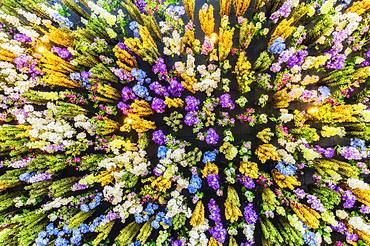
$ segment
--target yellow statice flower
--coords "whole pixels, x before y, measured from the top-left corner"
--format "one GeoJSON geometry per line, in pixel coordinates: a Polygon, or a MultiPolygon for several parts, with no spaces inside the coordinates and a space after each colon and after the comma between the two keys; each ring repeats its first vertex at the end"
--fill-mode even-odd
{"type": "Polygon", "coordinates": [[[337,127],[323,126],[321,131],[321,135],[324,137],[330,137],[337,136],[344,137],[346,133],[344,127],[337,127]]]}
{"type": "Polygon", "coordinates": [[[179,108],[183,107],[184,103],[182,99],[180,98],[173,98],[165,97],[165,102],[164,102],[169,108],[173,107],[175,108],[179,108]]]}
{"type": "Polygon", "coordinates": [[[276,147],[271,144],[262,144],[256,149],[255,153],[260,161],[263,163],[264,163],[268,160],[270,160],[279,161],[281,158],[278,153],[276,147]]]}
{"type": "Polygon", "coordinates": [[[161,176],[157,178],[151,183],[151,187],[156,190],[163,193],[167,191],[171,186],[171,179],[167,179],[162,176],[161,176]]]}
{"type": "Polygon", "coordinates": [[[204,179],[207,175],[212,174],[218,174],[219,170],[217,166],[213,163],[209,162],[207,162],[203,170],[202,171],[202,176],[204,179]]]}
{"type": "Polygon", "coordinates": [[[233,187],[229,186],[228,189],[228,195],[224,205],[225,205],[225,214],[226,220],[231,221],[229,222],[233,223],[237,221],[239,217],[242,217],[242,214],[240,208],[241,205],[240,202],[238,195],[236,191],[233,187]]]}
{"type": "Polygon", "coordinates": [[[192,214],[190,221],[190,225],[194,227],[204,224],[204,206],[201,200],[199,200],[192,214]]]}
{"type": "Polygon", "coordinates": [[[214,15],[213,11],[214,9],[212,5],[204,4],[200,10],[199,11],[199,19],[201,27],[206,36],[210,37],[213,32],[214,32],[214,28],[215,24],[214,15]]]}
{"type": "Polygon", "coordinates": [[[258,178],[259,174],[258,173],[259,171],[257,163],[249,161],[245,162],[240,162],[240,165],[239,169],[240,173],[241,173],[246,176],[250,177],[254,179],[258,178]]]}

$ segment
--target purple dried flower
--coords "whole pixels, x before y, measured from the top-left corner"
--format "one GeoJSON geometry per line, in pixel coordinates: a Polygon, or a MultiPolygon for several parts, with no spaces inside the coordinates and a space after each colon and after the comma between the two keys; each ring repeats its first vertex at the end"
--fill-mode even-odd
{"type": "Polygon", "coordinates": [[[206,139],[205,139],[207,144],[214,145],[216,145],[219,139],[219,135],[217,133],[213,128],[209,128],[207,131],[206,139]]]}

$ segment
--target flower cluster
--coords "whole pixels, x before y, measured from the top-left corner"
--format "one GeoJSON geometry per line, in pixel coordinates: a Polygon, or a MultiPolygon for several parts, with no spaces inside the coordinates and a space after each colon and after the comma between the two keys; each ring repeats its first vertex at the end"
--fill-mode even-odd
{"type": "Polygon", "coordinates": [[[62,0],[5,0],[0,5],[0,242],[4,245],[40,246],[93,245],[165,245],[180,246],[255,245],[294,246],[345,245],[370,246],[370,165],[370,88],[370,5],[369,0],[262,1],[238,0],[203,1],[189,0],[62,0]]]}

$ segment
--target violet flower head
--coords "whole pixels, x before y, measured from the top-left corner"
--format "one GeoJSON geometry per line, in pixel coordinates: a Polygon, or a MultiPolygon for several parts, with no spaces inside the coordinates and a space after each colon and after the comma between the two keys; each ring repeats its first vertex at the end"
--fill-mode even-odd
{"type": "Polygon", "coordinates": [[[207,144],[214,145],[216,145],[219,139],[219,135],[217,133],[213,128],[209,128],[207,131],[206,139],[205,139],[207,144]]]}

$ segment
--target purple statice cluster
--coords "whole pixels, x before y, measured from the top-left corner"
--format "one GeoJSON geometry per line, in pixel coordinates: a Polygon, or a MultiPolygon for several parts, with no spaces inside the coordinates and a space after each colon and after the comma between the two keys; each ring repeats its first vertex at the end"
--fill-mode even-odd
{"type": "Polygon", "coordinates": [[[185,99],[185,105],[186,103],[185,110],[188,111],[197,111],[199,108],[200,101],[195,97],[193,96],[187,96],[185,99]]]}
{"type": "Polygon", "coordinates": [[[8,166],[14,168],[23,168],[27,166],[31,161],[35,159],[34,157],[27,157],[23,158],[19,160],[12,161],[8,163],[8,166]]]}
{"type": "Polygon", "coordinates": [[[15,38],[13,39],[19,42],[26,43],[32,42],[32,39],[26,35],[21,33],[16,33],[18,34],[15,34],[13,38],[15,38]]]}
{"type": "Polygon", "coordinates": [[[163,145],[167,142],[167,138],[165,134],[164,134],[162,130],[157,130],[152,133],[152,140],[158,145],[163,145]]]}
{"type": "Polygon", "coordinates": [[[51,51],[55,53],[61,58],[68,61],[72,60],[73,57],[72,56],[71,52],[66,48],[61,47],[53,46],[51,50],[51,51]]]}
{"type": "Polygon", "coordinates": [[[326,67],[330,69],[334,69],[336,70],[343,69],[345,65],[346,57],[347,59],[346,54],[342,53],[340,53],[344,48],[343,42],[349,39],[350,36],[355,29],[356,24],[357,24],[355,20],[352,25],[348,25],[343,29],[339,31],[334,31],[332,34],[333,38],[332,43],[332,48],[325,54],[329,54],[331,58],[329,60],[327,63],[326,67]]]}
{"type": "Polygon", "coordinates": [[[160,163],[158,163],[153,169],[153,171],[154,175],[158,177],[162,175],[163,175],[163,174],[166,170],[166,166],[160,163]]]}
{"type": "Polygon", "coordinates": [[[316,151],[327,158],[332,158],[334,155],[335,151],[334,149],[329,147],[330,148],[324,148],[318,145],[316,145],[315,148],[316,151]]]}
{"type": "Polygon", "coordinates": [[[166,15],[171,18],[175,20],[179,20],[185,13],[185,8],[183,6],[175,5],[169,5],[166,10],[166,15]]]}
{"type": "Polygon", "coordinates": [[[74,184],[71,189],[73,191],[78,191],[87,189],[89,186],[90,185],[85,184],[81,184],[78,182],[74,184]]]}
{"type": "Polygon", "coordinates": [[[191,126],[198,125],[200,123],[200,119],[198,117],[197,112],[193,111],[190,111],[192,112],[188,112],[185,116],[184,118],[184,122],[187,126],[191,126]]]}
{"type": "Polygon", "coordinates": [[[285,1],[284,3],[278,10],[271,14],[270,19],[273,23],[277,23],[281,16],[282,17],[286,18],[290,15],[292,7],[292,0],[287,0],[289,1],[285,1]]]}
{"type": "Polygon", "coordinates": [[[226,93],[220,96],[220,104],[222,108],[227,108],[233,110],[235,108],[235,104],[231,98],[231,95],[227,93],[226,93]]]}
{"type": "Polygon", "coordinates": [[[339,221],[337,225],[338,226],[333,226],[332,224],[331,228],[335,231],[345,235],[347,240],[353,241],[354,242],[358,241],[358,236],[357,234],[353,234],[348,231],[348,229],[345,224],[341,221],[339,221]]]}
{"type": "Polygon", "coordinates": [[[193,174],[189,184],[188,187],[189,192],[193,194],[195,194],[202,186],[202,180],[197,174],[193,174]]]}
{"type": "Polygon", "coordinates": [[[157,96],[161,96],[165,97],[169,96],[169,93],[166,87],[160,84],[159,82],[155,81],[156,82],[152,82],[149,86],[149,89],[154,92],[157,96]]]}
{"type": "Polygon", "coordinates": [[[117,106],[125,115],[127,114],[130,107],[127,103],[128,101],[133,100],[137,100],[138,98],[134,92],[132,88],[126,86],[122,88],[121,95],[122,101],[120,101],[117,105],[117,106]]]}
{"type": "Polygon", "coordinates": [[[320,199],[313,195],[307,195],[307,203],[310,204],[311,208],[312,208],[318,211],[323,212],[325,211],[325,209],[323,205],[320,200],[320,199]]]}
{"type": "Polygon", "coordinates": [[[299,50],[299,51],[295,53],[289,58],[287,62],[287,66],[290,68],[293,68],[295,66],[300,66],[304,63],[305,59],[308,55],[308,51],[306,50],[299,50]]]}
{"type": "Polygon", "coordinates": [[[219,135],[217,133],[213,128],[209,128],[207,131],[207,133],[205,139],[206,143],[210,145],[215,145],[217,144],[219,139],[219,135]]]}
{"type": "Polygon", "coordinates": [[[158,205],[150,202],[148,202],[144,210],[139,213],[136,213],[135,215],[135,219],[136,223],[141,224],[149,220],[151,217],[159,207],[158,205]]]}
{"type": "Polygon", "coordinates": [[[208,205],[208,209],[210,214],[209,217],[215,224],[216,225],[212,227],[208,230],[209,232],[212,236],[216,240],[221,243],[224,243],[227,235],[227,232],[222,223],[221,220],[220,210],[214,199],[213,198],[209,201],[208,205]]]}
{"type": "Polygon", "coordinates": [[[304,190],[300,188],[297,188],[293,191],[294,193],[298,199],[303,199],[306,195],[306,194],[304,190]]]}
{"type": "Polygon", "coordinates": [[[253,203],[248,203],[247,207],[246,205],[243,212],[243,214],[245,219],[248,224],[256,224],[257,220],[258,220],[258,216],[256,212],[253,207],[253,203]]]}
{"type": "Polygon", "coordinates": [[[350,146],[342,146],[340,149],[340,155],[346,159],[349,160],[361,160],[362,158],[362,156],[358,148],[350,146]]]}
{"type": "Polygon", "coordinates": [[[176,79],[172,78],[168,87],[168,90],[171,95],[175,97],[181,97],[182,93],[185,89],[180,82],[179,83],[176,79]]]}
{"type": "Polygon", "coordinates": [[[363,204],[362,204],[360,208],[360,212],[364,214],[369,215],[370,213],[370,207],[363,204]]]}
{"type": "Polygon", "coordinates": [[[238,174],[237,176],[237,180],[245,187],[248,189],[253,189],[255,188],[255,184],[252,178],[244,175],[238,174]]]}
{"type": "Polygon", "coordinates": [[[23,72],[27,73],[31,75],[31,77],[35,77],[42,74],[42,71],[37,69],[37,60],[35,59],[32,58],[34,57],[27,55],[22,55],[18,57],[17,56],[14,60],[15,65],[16,63],[16,68],[22,72],[23,72]]]}
{"type": "Polygon", "coordinates": [[[252,241],[245,241],[247,242],[243,242],[239,245],[242,246],[253,246],[256,244],[252,241]]]}
{"type": "Polygon", "coordinates": [[[279,161],[275,167],[280,173],[286,176],[292,176],[296,174],[297,168],[294,164],[291,163],[287,165],[286,166],[284,162],[280,161],[280,163],[279,161]]]}
{"type": "Polygon", "coordinates": [[[344,201],[343,206],[345,208],[352,208],[355,204],[356,200],[356,196],[351,192],[353,191],[347,190],[345,191],[344,192],[342,196],[342,200],[344,201]]]}
{"type": "Polygon", "coordinates": [[[118,103],[117,106],[120,111],[121,109],[121,112],[125,115],[129,114],[128,113],[129,108],[130,110],[130,106],[127,104],[121,101],[121,102],[118,103]]]}
{"type": "Polygon", "coordinates": [[[44,152],[51,153],[60,152],[65,151],[65,144],[63,143],[59,143],[61,144],[51,144],[46,146],[44,150],[46,151],[44,152]]]}
{"type": "Polygon", "coordinates": [[[134,2],[134,3],[141,13],[145,13],[145,8],[147,5],[147,3],[143,0],[137,0],[135,1],[134,2]]]}
{"type": "Polygon", "coordinates": [[[218,174],[210,174],[206,177],[208,185],[209,185],[212,189],[217,190],[220,188],[220,184],[219,179],[220,179],[218,174]]]}
{"type": "Polygon", "coordinates": [[[165,61],[161,56],[160,58],[158,58],[155,64],[152,68],[153,73],[158,74],[160,80],[166,80],[168,73],[166,66],[165,61]]]}
{"type": "Polygon", "coordinates": [[[164,113],[165,111],[166,105],[164,100],[160,98],[155,97],[152,101],[151,106],[151,107],[155,112],[160,113],[164,113]]]}
{"type": "Polygon", "coordinates": [[[69,76],[71,80],[80,82],[82,87],[89,90],[90,88],[91,90],[91,84],[89,80],[91,76],[91,73],[88,71],[82,71],[81,73],[75,72],[71,73],[69,76]]]}
{"type": "Polygon", "coordinates": [[[135,53],[128,47],[122,42],[120,42],[116,45],[122,50],[125,50],[126,51],[132,56],[136,59],[135,53]]]}
{"type": "MultiPolygon", "coordinates": [[[[370,47],[366,53],[365,52],[365,57],[363,58],[366,58],[361,64],[362,67],[370,66],[370,47]]],[[[367,26],[367,29],[369,29],[369,26],[367,26]]]]}
{"type": "Polygon", "coordinates": [[[172,242],[172,246],[181,246],[185,245],[183,241],[181,240],[173,240],[172,242]]]}
{"type": "Polygon", "coordinates": [[[345,54],[334,54],[336,55],[332,55],[330,60],[327,63],[327,68],[332,69],[339,70],[344,68],[346,59],[347,58],[345,54]]]}
{"type": "Polygon", "coordinates": [[[31,183],[35,183],[44,181],[49,180],[52,178],[52,174],[47,172],[38,173],[34,172],[28,173],[29,172],[25,173],[24,173],[19,176],[19,180],[23,182],[31,183]]]}
{"type": "Polygon", "coordinates": [[[130,100],[134,100],[138,99],[138,98],[130,87],[125,86],[125,87],[122,88],[121,95],[123,101],[126,102],[130,100]]]}

